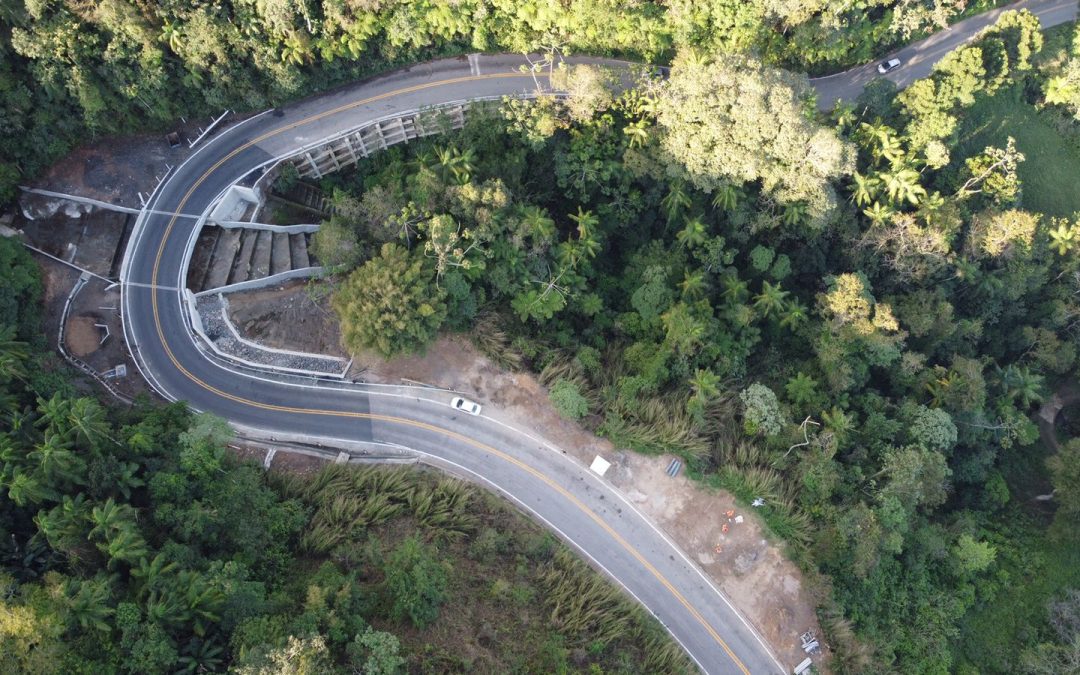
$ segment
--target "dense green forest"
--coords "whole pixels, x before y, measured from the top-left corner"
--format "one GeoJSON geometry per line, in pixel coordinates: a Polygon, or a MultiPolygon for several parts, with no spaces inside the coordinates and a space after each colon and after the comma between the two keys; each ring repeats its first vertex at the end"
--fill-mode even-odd
{"type": "Polygon", "coordinates": [[[899,43],[943,26],[956,17],[998,4],[993,0],[676,0],[575,0],[569,3],[546,0],[222,0],[213,2],[178,0],[16,0],[0,3],[0,201],[8,201],[19,178],[33,175],[77,145],[104,135],[172,124],[181,115],[218,114],[224,109],[252,111],[385,69],[436,55],[469,51],[524,51],[548,48],[599,54],[618,54],[645,61],[664,62],[680,47],[697,47],[710,52],[758,52],[766,62],[823,72],[867,59],[899,43]]]}
{"type": "Polygon", "coordinates": [[[0,597],[0,672],[7,674],[202,673],[226,671],[247,675],[431,672],[504,672],[677,673],[691,670],[681,650],[652,618],[545,532],[496,499],[461,482],[414,469],[332,466],[308,477],[266,473],[258,463],[239,461],[225,451],[232,432],[220,418],[192,415],[183,404],[108,408],[74,390],[69,373],[31,337],[39,334],[37,265],[14,240],[0,238],[0,321],[0,597]]]}
{"type": "Polygon", "coordinates": [[[480,348],[507,368],[532,368],[549,388],[554,406],[625,448],[681,454],[700,481],[768,502],[765,517],[796,559],[820,577],[823,621],[844,672],[1069,672],[1080,660],[1080,541],[1076,429],[1062,431],[1060,454],[1042,443],[1033,415],[1057,387],[1076,386],[1080,307],[1080,129],[1061,86],[1076,79],[1078,39],[1070,25],[1045,37],[1031,14],[1007,12],[993,28],[940,63],[930,77],[899,93],[885,81],[873,82],[859,102],[820,114],[806,81],[753,56],[681,53],[667,79],[646,75],[626,89],[614,74],[583,65],[554,72],[568,99],[511,100],[474,118],[461,133],[368,158],[354,173],[323,179],[334,192],[335,216],[315,235],[316,254],[336,269],[333,299],[348,347],[391,354],[423,348],[441,330],[470,330],[480,348]],[[1051,188],[1059,174],[1071,189],[1051,188]]]}
{"type": "MultiPolygon", "coordinates": [[[[335,191],[335,215],[315,237],[316,254],[337,271],[331,282],[347,345],[391,354],[423,348],[440,330],[467,330],[496,362],[538,372],[559,411],[628,448],[680,454],[701,482],[767,501],[764,518],[821,587],[821,619],[843,672],[1071,672],[1080,668],[1080,419],[1040,437],[1034,413],[1057,390],[1076,385],[1080,312],[1080,34],[1070,25],[1041,34],[1034,16],[1014,13],[940,63],[932,76],[900,92],[884,80],[872,81],[858,102],[820,114],[805,78],[860,62],[996,3],[937,0],[389,1],[234,0],[185,2],[27,0],[0,4],[0,200],[75,145],[106,135],[168,126],[179,116],[258,109],[433,55],[483,50],[605,54],[674,65],[668,80],[642,75],[629,90],[590,67],[556,71],[570,98],[506,102],[453,135],[385,153],[324,184],[335,191]]],[[[531,623],[496,615],[484,635],[494,670],[573,668],[650,672],[684,665],[654,628],[539,535],[455,483],[385,472],[327,473],[310,482],[272,478],[223,454],[224,429],[177,407],[112,410],[77,395],[44,347],[35,314],[40,288],[31,260],[0,239],[0,375],[5,421],[0,442],[1,662],[3,671],[147,672],[231,666],[243,672],[343,669],[466,669],[443,645],[441,603],[468,603],[445,570],[465,566],[491,581],[478,594],[531,623]],[[533,600],[537,587],[608,607],[610,623],[553,614],[533,600]],[[424,524],[422,498],[442,503],[459,529],[424,524]]]]}

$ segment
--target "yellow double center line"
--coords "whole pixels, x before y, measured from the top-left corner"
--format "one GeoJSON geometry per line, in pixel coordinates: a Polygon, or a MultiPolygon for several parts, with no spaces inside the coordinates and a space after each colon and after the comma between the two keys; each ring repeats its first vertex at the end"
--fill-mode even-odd
{"type": "MultiPolygon", "coordinates": [[[[155,289],[152,294],[153,314],[158,337],[170,361],[181,373],[200,387],[225,399],[251,407],[270,411],[373,420],[430,431],[472,446],[506,461],[535,477],[578,508],[606,532],[664,586],[708,632],[744,675],[750,675],[749,671],[712,626],[662,574],[616,531],[577,497],[535,468],[493,447],[458,433],[427,423],[398,417],[368,413],[315,409],[273,405],[240,397],[221,390],[205,382],[189,371],[176,359],[165,337],[159,316],[158,293],[155,289]]],[[[387,98],[447,85],[487,79],[517,77],[531,77],[532,73],[496,73],[492,74],[461,77],[407,87],[343,105],[268,132],[238,147],[217,162],[194,182],[175,209],[162,237],[153,266],[152,287],[157,287],[158,274],[166,243],[176,221],[189,199],[205,180],[225,163],[246,149],[266,139],[327,117],[387,98]]]]}

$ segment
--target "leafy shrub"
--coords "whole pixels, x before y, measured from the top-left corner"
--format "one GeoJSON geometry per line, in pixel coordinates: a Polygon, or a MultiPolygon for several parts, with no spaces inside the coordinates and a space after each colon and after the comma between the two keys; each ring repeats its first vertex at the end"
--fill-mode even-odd
{"type": "Polygon", "coordinates": [[[740,393],[740,398],[744,405],[744,424],[746,432],[751,435],[762,433],[768,436],[779,434],[786,422],[778,400],[774,392],[766,386],[759,383],[754,383],[740,393]]]}
{"type": "Polygon", "coordinates": [[[562,416],[572,420],[579,420],[587,415],[589,411],[588,401],[582,395],[577,385],[565,379],[559,379],[554,383],[549,394],[552,403],[562,416]]]}

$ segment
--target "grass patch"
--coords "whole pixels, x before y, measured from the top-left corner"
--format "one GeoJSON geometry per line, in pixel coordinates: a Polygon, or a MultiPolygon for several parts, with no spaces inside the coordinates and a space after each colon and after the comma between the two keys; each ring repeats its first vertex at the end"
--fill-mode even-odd
{"type": "MultiPolygon", "coordinates": [[[[962,652],[958,660],[975,666],[979,672],[1017,672],[1017,663],[1022,650],[1050,637],[1047,621],[1047,602],[1061,596],[1065,589],[1080,587],[1080,546],[1075,542],[1062,541],[1047,533],[1035,519],[1019,518],[997,536],[1012,539],[1012,555],[999,562],[998,578],[999,590],[994,596],[969,611],[961,625],[962,652]]],[[[999,551],[1006,550],[1004,546],[999,546],[999,551]]]]}
{"type": "Polygon", "coordinates": [[[1015,138],[1017,148],[1025,155],[1026,161],[1020,164],[1018,171],[1023,186],[1022,203],[1026,209],[1054,216],[1070,216],[1080,210],[1080,190],[1076,189],[1077,176],[1080,176],[1080,149],[1057,130],[1050,119],[1024,100],[1022,87],[1016,86],[980,100],[962,116],[958,143],[954,157],[954,168],[961,168],[963,159],[978,154],[987,146],[1004,147],[1009,136],[1015,138]]]}
{"type": "Polygon", "coordinates": [[[1054,509],[1048,502],[1033,502],[1032,496],[1049,492],[1052,487],[1045,461],[1053,452],[1039,441],[1028,448],[1016,449],[1002,457],[1000,467],[1009,487],[1012,498],[997,526],[990,528],[988,539],[997,547],[999,554],[992,586],[995,590],[990,597],[980,598],[980,602],[967,613],[962,623],[958,661],[973,666],[980,672],[1017,672],[1019,655],[1024,648],[1051,638],[1047,624],[1047,603],[1061,596],[1065,589],[1080,587],[1080,543],[1068,540],[1051,525],[1054,509]]]}

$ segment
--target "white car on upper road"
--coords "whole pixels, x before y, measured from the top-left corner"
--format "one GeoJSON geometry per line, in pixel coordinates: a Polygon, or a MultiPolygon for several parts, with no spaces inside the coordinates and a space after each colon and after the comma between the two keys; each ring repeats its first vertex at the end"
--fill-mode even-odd
{"type": "Polygon", "coordinates": [[[884,61],[878,64],[877,69],[880,74],[886,74],[900,67],[903,63],[897,58],[893,58],[886,61],[884,61]]]}
{"type": "Polygon", "coordinates": [[[451,402],[451,407],[455,409],[475,416],[480,414],[482,407],[477,403],[462,397],[454,397],[451,402]]]}

